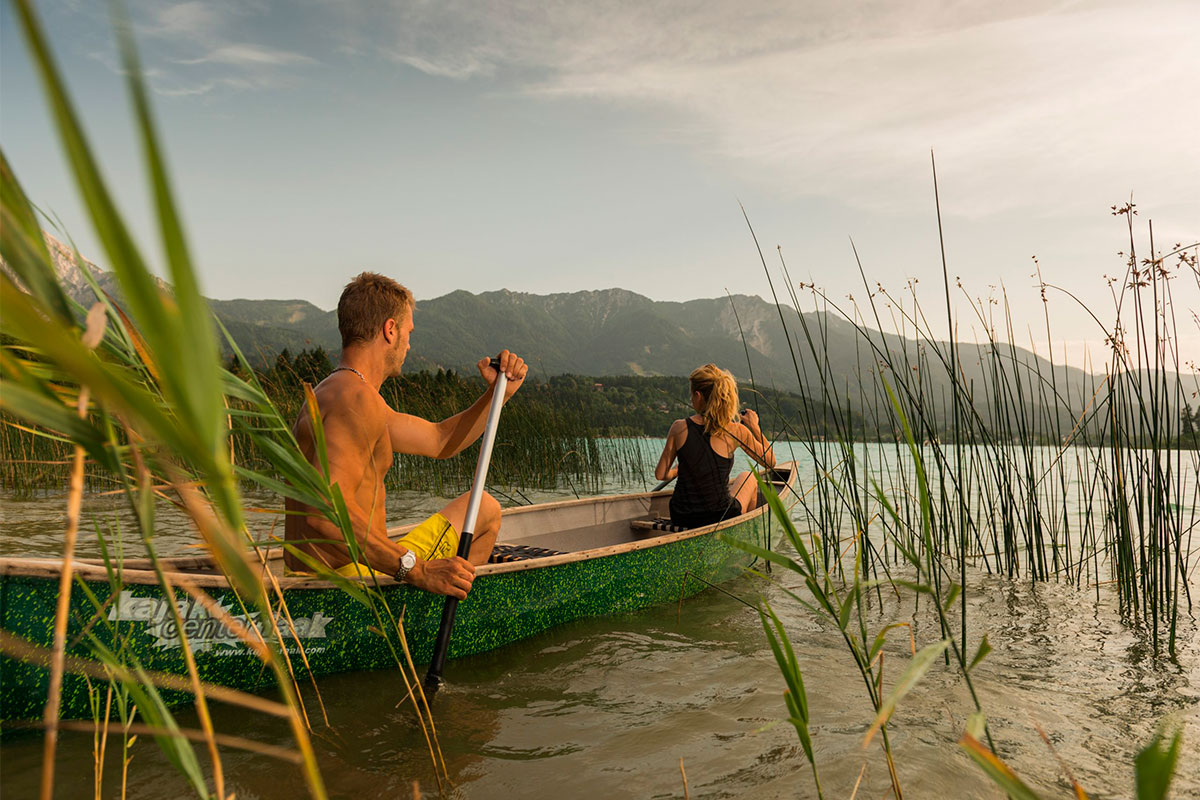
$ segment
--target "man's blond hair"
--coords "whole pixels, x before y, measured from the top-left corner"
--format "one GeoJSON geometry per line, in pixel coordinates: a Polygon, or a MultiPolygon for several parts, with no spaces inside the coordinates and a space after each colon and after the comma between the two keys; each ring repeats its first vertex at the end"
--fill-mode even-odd
{"type": "Polygon", "coordinates": [[[399,323],[413,310],[413,296],[408,289],[391,278],[372,272],[362,272],[345,285],[337,306],[338,328],[341,335],[343,348],[359,342],[369,342],[378,334],[388,319],[394,319],[399,323]]]}

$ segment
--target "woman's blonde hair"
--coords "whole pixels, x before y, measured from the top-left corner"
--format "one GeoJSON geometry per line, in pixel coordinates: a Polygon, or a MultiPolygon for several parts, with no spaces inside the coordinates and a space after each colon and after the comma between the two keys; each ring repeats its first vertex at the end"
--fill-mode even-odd
{"type": "Polygon", "coordinates": [[[689,376],[691,391],[700,393],[705,402],[702,414],[704,418],[704,431],[711,436],[736,419],[739,405],[737,384],[731,373],[710,363],[694,370],[689,376]]]}

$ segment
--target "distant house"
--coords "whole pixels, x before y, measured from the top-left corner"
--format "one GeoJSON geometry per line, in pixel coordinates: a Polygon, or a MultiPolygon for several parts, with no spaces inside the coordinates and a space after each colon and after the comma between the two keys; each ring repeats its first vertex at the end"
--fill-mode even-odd
{"type": "Polygon", "coordinates": [[[598,382],[593,384],[594,389],[597,391],[601,391],[603,388],[604,384],[598,382]]]}

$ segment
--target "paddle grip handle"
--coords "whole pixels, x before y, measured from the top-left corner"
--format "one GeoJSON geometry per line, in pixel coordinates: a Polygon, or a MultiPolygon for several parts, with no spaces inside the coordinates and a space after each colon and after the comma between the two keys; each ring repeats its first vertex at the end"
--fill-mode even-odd
{"type": "MultiPolygon", "coordinates": [[[[492,358],[491,365],[498,373],[481,443],[481,449],[477,463],[457,553],[460,558],[468,559],[475,527],[483,493],[507,383],[507,375],[500,370],[499,358],[492,358]]],[[[424,685],[426,697],[432,696],[439,688],[453,630],[458,602],[456,598],[447,597],[444,603],[442,618],[424,685]]]]}

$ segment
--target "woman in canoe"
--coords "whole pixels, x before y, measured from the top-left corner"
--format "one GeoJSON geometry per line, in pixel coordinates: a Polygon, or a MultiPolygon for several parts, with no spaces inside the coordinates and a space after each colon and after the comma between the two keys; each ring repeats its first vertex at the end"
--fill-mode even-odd
{"type": "Polygon", "coordinates": [[[757,506],[757,482],[750,472],[742,472],[730,482],[734,454],[739,447],[767,469],[775,466],[775,457],[770,444],[761,432],[757,414],[751,410],[738,411],[738,391],[736,381],[730,373],[710,363],[693,371],[690,376],[691,404],[697,414],[673,422],[655,472],[659,480],[678,478],[669,506],[672,524],[688,528],[702,527],[748,512],[757,506]]]}

